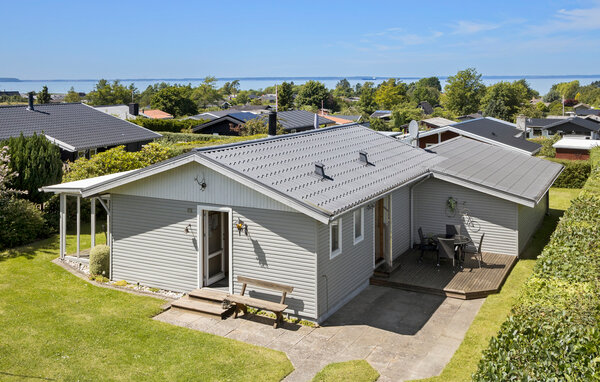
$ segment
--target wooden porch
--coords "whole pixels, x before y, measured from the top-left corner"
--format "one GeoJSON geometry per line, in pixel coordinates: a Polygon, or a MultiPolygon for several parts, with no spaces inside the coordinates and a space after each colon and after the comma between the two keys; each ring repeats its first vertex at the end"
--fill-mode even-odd
{"type": "Polygon", "coordinates": [[[398,258],[392,272],[386,277],[384,273],[378,271],[370,280],[372,285],[386,286],[418,292],[433,294],[462,299],[471,299],[482,298],[498,292],[518,259],[514,256],[489,253],[483,253],[483,261],[480,269],[477,261],[473,255],[466,253],[463,270],[457,267],[453,272],[452,263],[448,261],[442,262],[439,268],[435,266],[436,252],[425,252],[423,261],[419,263],[420,250],[409,250],[398,258]]]}

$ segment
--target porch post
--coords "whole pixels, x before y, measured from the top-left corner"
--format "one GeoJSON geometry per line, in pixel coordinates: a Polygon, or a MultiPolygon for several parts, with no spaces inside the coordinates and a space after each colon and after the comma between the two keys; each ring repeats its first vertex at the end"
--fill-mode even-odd
{"type": "Polygon", "coordinates": [[[77,194],[77,199],[76,210],[77,208],[76,215],[76,228],[77,244],[76,242],[77,248],[77,256],[79,259],[80,255],[80,206],[81,196],[77,194]]]}
{"type": "Polygon", "coordinates": [[[94,248],[96,244],[95,243],[96,220],[96,216],[95,211],[96,213],[95,197],[91,197],[91,208],[90,206],[91,213],[91,223],[90,221],[91,227],[91,248],[94,248]]]}
{"type": "Polygon", "coordinates": [[[66,252],[65,245],[65,238],[64,240],[66,234],[65,229],[66,223],[65,225],[66,216],[65,218],[66,212],[66,195],[62,193],[59,196],[60,203],[59,224],[59,255],[61,259],[64,259],[65,253],[66,252]]]}
{"type": "Polygon", "coordinates": [[[108,277],[111,281],[112,279],[112,240],[111,223],[110,225],[111,219],[111,209],[112,205],[111,200],[107,200],[107,207],[108,205],[107,214],[107,237],[108,243],[106,243],[109,247],[109,273],[108,277]]]}

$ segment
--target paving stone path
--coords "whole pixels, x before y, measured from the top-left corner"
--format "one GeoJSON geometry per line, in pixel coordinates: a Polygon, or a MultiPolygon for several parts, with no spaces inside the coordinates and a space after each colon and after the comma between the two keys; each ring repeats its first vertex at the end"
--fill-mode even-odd
{"type": "Polygon", "coordinates": [[[157,320],[285,352],[296,369],[284,381],[310,381],[316,373],[329,363],[360,359],[366,359],[380,374],[380,382],[408,380],[439,375],[457,349],[484,300],[459,300],[376,286],[370,286],[326,321],[323,326],[316,328],[286,323],[279,329],[272,329],[272,319],[251,315],[245,318],[219,320],[174,309],[167,310],[154,318],[157,320]]]}

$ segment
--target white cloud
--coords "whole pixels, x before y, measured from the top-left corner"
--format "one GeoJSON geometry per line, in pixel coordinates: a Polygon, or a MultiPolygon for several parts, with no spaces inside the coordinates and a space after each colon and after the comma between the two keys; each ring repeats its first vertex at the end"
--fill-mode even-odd
{"type": "Polygon", "coordinates": [[[581,32],[592,31],[600,29],[600,4],[596,3],[596,5],[590,8],[562,9],[558,10],[552,19],[544,23],[532,26],[529,30],[531,33],[542,34],[549,34],[567,32],[581,32]]]}
{"type": "Polygon", "coordinates": [[[472,34],[492,30],[499,28],[502,24],[494,23],[480,23],[462,20],[461,20],[452,26],[454,30],[453,33],[456,34],[472,34]]]}

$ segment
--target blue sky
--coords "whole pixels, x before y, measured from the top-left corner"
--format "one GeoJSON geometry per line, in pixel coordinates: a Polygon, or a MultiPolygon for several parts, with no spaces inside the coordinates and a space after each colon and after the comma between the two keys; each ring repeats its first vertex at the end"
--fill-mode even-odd
{"type": "Polygon", "coordinates": [[[25,79],[154,78],[265,76],[407,76],[448,75],[467,67],[474,67],[485,75],[599,74],[600,68],[600,1],[432,1],[123,1],[20,1],[0,0],[3,28],[0,75],[25,79]]]}

